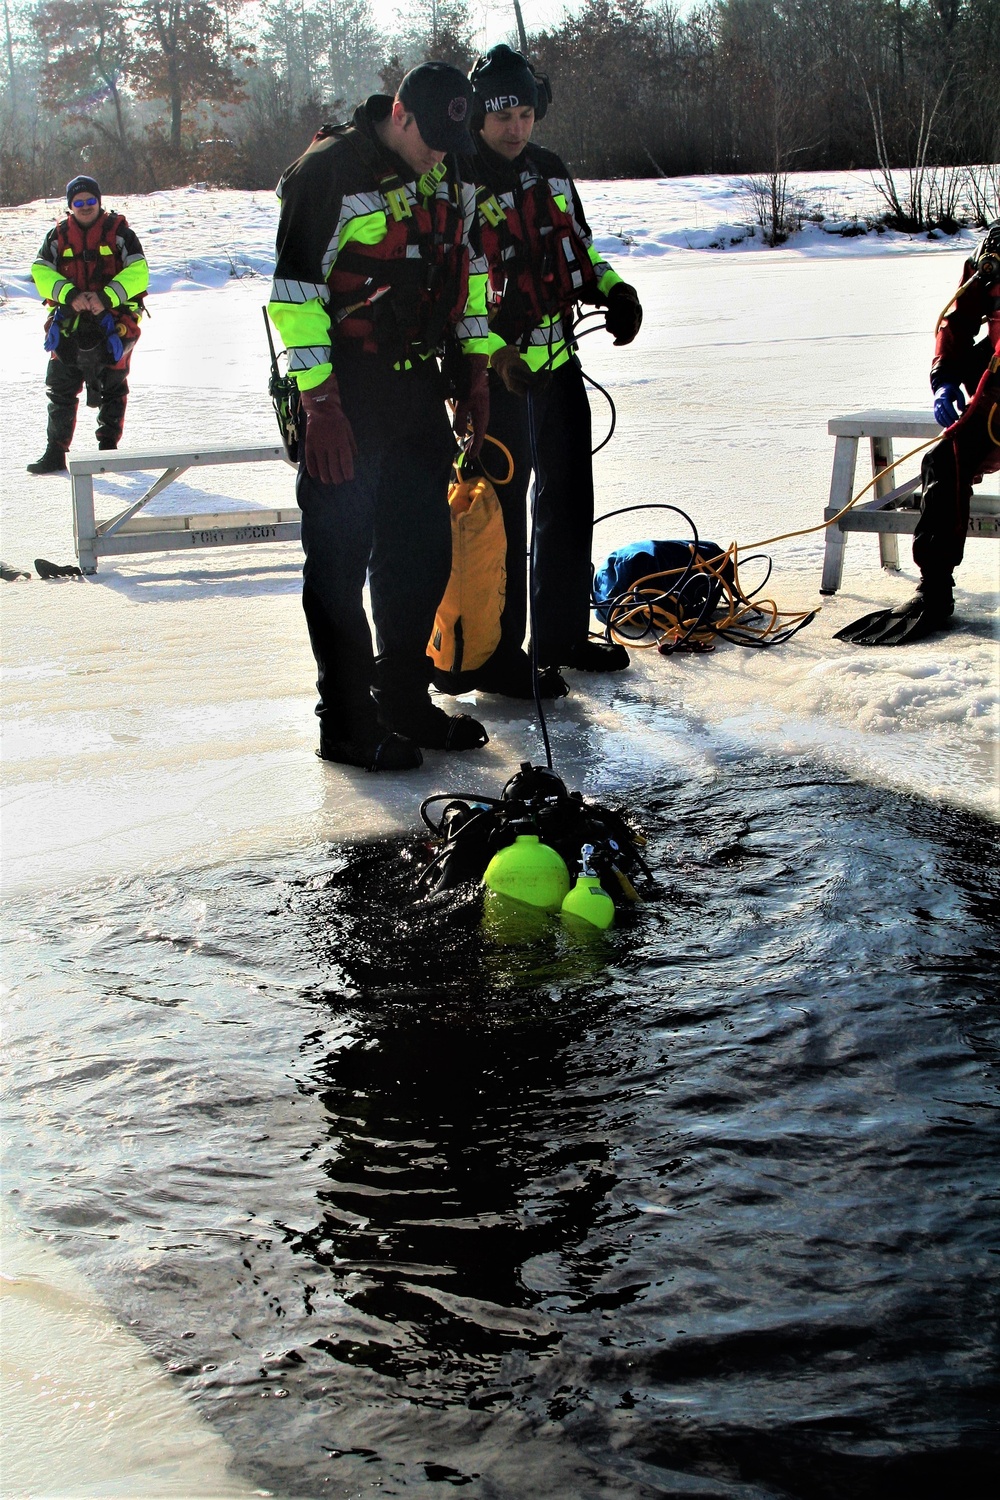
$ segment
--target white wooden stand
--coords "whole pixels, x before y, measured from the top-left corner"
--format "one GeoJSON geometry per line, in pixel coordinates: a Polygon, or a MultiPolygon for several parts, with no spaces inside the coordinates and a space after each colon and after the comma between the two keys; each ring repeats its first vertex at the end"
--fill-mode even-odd
{"type": "Polygon", "coordinates": [[[146,504],[188,469],[223,464],[281,461],[290,463],[281,443],[257,447],[201,446],[196,449],[130,450],[106,451],[90,457],[69,457],[75,548],[82,572],[95,573],[99,557],[147,552],[251,545],[262,542],[299,540],[300,534],[300,512],[295,508],[197,514],[145,516],[141,513],[146,504]],[[162,470],[160,476],[136,502],[108,521],[96,523],[94,503],[94,478],[95,474],[162,470]]]}
{"type": "MultiPolygon", "coordinates": [[[[899,567],[898,535],[914,533],[919,514],[920,476],[897,483],[894,470],[883,474],[894,458],[893,438],[905,440],[904,447],[914,446],[923,440],[944,434],[931,413],[871,409],[830,419],[827,430],[836,440],[828,505],[823,516],[828,521],[848,504],[854,492],[859,439],[869,438],[873,476],[877,476],[873,498],[861,502],[827,530],[820,593],[833,595],[841,586],[847,533],[853,531],[878,533],[882,566],[896,571],[899,567]]],[[[967,535],[1000,540],[1000,496],[993,494],[973,494],[967,535]]]]}

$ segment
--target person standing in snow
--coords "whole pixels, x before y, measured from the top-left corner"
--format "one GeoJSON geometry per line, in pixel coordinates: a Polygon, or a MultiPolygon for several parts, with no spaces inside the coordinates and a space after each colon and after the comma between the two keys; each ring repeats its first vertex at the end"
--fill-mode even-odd
{"type": "Polygon", "coordinates": [[[454,751],[481,747],[489,739],[481,724],[465,714],[450,716],[430,700],[427,644],[451,568],[451,528],[447,492],[456,446],[447,415],[437,353],[450,340],[463,381],[454,426],[462,437],[472,425],[471,453],[478,452],[484,437],[488,405],[485,300],[486,264],[479,253],[474,190],[460,179],[454,152],[472,149],[467,124],[473,90],[460,70],[435,61],[417,66],[404,77],[395,98],[373,95],[355,113],[351,125],[324,129],[282,176],[275,276],[268,311],[286,346],[305,421],[297,483],[304,551],[303,606],[318,671],[320,758],[380,771],[418,767],[423,747],[454,751]],[[374,654],[362,595],[368,575],[378,654],[374,654]]]}
{"type": "Polygon", "coordinates": [[[894,646],[916,641],[945,628],[954,612],[953,572],[963,559],[973,485],[1000,468],[1000,218],[992,223],[973,257],[965,262],[953,308],[939,323],[930,375],[936,422],[947,429],[943,439],[926,453],[922,462],[921,514],[914,533],[912,557],[922,576],[916,596],[903,605],[864,616],[838,632],[836,637],[856,644],[894,646]],[[962,386],[972,396],[967,406],[962,386]],[[985,322],[986,333],[978,337],[985,322]]]}
{"type": "Polygon", "coordinates": [[[479,58],[470,75],[476,98],[476,152],[462,173],[476,182],[481,232],[490,267],[489,353],[490,436],[503,443],[514,458],[513,481],[498,490],[507,538],[507,581],[499,644],[490,660],[475,672],[433,675],[434,685],[453,694],[477,689],[517,697],[533,697],[531,663],[523,648],[527,617],[526,496],[532,468],[528,400],[530,393],[537,441],[534,642],[542,696],[557,697],[569,692],[559,666],[586,671],[623,670],[630,662],[624,647],[590,638],[591,563],[594,504],[590,408],[573,337],[572,315],[578,301],[606,307],[606,325],[618,346],[630,344],[639,331],[643,313],[636,293],[597,253],[570,170],[556,154],[530,142],[534,124],[544,116],[551,96],[547,79],[536,75],[525,56],[500,43],[479,58]]]}
{"type": "Polygon", "coordinates": [[[99,449],[115,450],[121,438],[129,389],[128,374],[132,351],[138,338],[143,297],[149,286],[149,270],[140,242],[122,214],[103,209],[99,184],[92,176],[76,176],[65,188],[69,213],[46,235],[31,271],[39,295],[52,310],[45,326],[45,348],[51,354],[46,374],[48,413],[46,448],[41,458],[26,467],[33,474],[63,472],[76,424],[79,394],[86,383],[88,405],[98,409],[97,441],[99,449]]]}

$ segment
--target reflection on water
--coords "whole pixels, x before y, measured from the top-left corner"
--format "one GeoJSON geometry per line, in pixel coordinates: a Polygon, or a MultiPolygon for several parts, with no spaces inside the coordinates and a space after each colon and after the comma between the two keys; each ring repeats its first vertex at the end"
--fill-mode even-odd
{"type": "Polygon", "coordinates": [[[553,922],[540,941],[521,948],[482,939],[475,902],[458,898],[411,910],[397,899],[406,868],[394,845],[317,851],[275,867],[183,872],[168,883],[120,881],[12,912],[9,970],[20,977],[10,1025],[8,1186],[23,1218],[79,1262],[234,1446],[247,1475],[284,1495],[440,1495],[455,1487],[486,1497],[983,1495],[993,1459],[996,1124],[989,1074],[997,1059],[995,829],[970,817],[818,778],[809,766],[735,759],[708,782],[653,787],[640,808],[663,891],[602,940],[582,944],[553,922]]]}

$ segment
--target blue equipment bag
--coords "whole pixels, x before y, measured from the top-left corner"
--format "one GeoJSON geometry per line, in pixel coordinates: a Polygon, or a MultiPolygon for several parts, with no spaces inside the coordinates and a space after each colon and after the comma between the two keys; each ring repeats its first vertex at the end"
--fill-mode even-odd
{"type": "MultiPolygon", "coordinates": [[[[672,598],[686,617],[708,618],[717,606],[722,593],[722,583],[700,570],[688,571],[692,560],[692,543],[676,540],[646,540],[632,543],[611,553],[595,574],[593,586],[594,602],[598,616],[607,624],[610,605],[648,575],[666,573],[667,577],[652,582],[647,587],[672,598]]],[[[707,561],[724,556],[723,549],[713,542],[699,540],[697,547],[698,555],[707,561]]],[[[722,568],[723,577],[732,582],[733,573],[731,561],[722,568]]]]}

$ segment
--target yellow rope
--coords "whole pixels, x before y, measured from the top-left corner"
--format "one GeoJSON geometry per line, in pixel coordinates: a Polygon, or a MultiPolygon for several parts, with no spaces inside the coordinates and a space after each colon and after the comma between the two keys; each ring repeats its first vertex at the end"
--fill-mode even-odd
{"type": "Polygon", "coordinates": [[[491,474],[480,456],[480,463],[484,473],[491,483],[502,487],[511,482],[514,474],[514,461],[510,450],[499,440],[487,433],[485,437],[485,442],[490,443],[499,449],[507,459],[508,471],[505,479],[500,479],[491,474]]]}
{"type": "Polygon", "coordinates": [[[782,534],[750,544],[748,550],[770,545],[776,542],[810,534],[816,531],[821,531],[833,525],[860,501],[867,492],[874,487],[884,475],[933,444],[940,440],[940,435],[936,435],[910,450],[905,454],[887,464],[839,511],[827,520],[808,527],[782,534]]]}
{"type": "Polygon", "coordinates": [[[947,302],[939,315],[935,325],[934,333],[936,337],[945,318],[954,304],[956,304],[959,298],[977,278],[978,271],[965,281],[947,302]]]}
{"type": "MultiPolygon", "coordinates": [[[[781,612],[774,600],[755,601],[747,597],[740,586],[738,573],[740,544],[734,541],[724,552],[709,561],[696,554],[691,571],[707,574],[720,585],[729,605],[725,616],[699,625],[695,617],[680,617],[660,596],[668,591],[663,582],[686,571],[686,567],[650,574],[636,581],[616,602],[609,612],[608,625],[613,638],[636,649],[689,647],[704,650],[711,649],[718,634],[734,628],[763,640],[781,630],[790,629],[816,611],[781,612]],[[647,620],[646,630],[657,632],[655,639],[646,642],[623,633],[630,623],[647,620]],[[733,576],[732,584],[723,574],[727,564],[731,565],[733,576]],[[761,625],[759,617],[770,615],[769,621],[761,625]]],[[[751,552],[778,542],[822,531],[835,524],[871,490],[883,476],[941,439],[937,434],[884,466],[846,505],[827,521],[745,545],[744,552],[751,552]]],[[[1000,445],[992,430],[992,418],[998,407],[993,405],[987,425],[991,440],[1000,445]]]]}
{"type": "Polygon", "coordinates": [[[707,560],[694,552],[694,543],[688,543],[694,557],[690,572],[703,574],[719,585],[726,600],[726,613],[720,617],[714,610],[712,619],[699,624],[697,616],[681,616],[662,595],[668,591],[665,582],[689,571],[685,566],[647,575],[637,581],[613,603],[608,612],[608,628],[613,639],[634,648],[667,651],[684,648],[704,651],[712,649],[718,634],[735,629],[761,642],[780,631],[792,628],[816,611],[781,612],[774,600],[752,600],[746,596],[739,581],[736,543],[717,556],[707,560]],[[654,639],[646,641],[628,633],[627,626],[642,623],[643,633],[654,632],[654,639]],[[732,578],[726,576],[727,565],[732,569],[732,578]]]}

